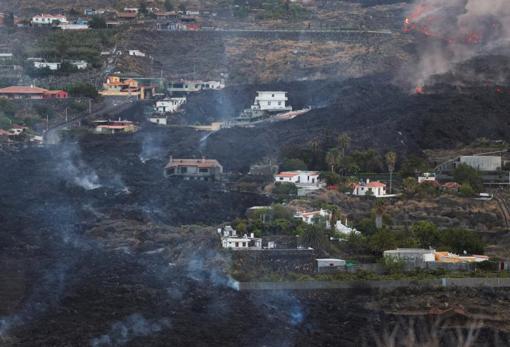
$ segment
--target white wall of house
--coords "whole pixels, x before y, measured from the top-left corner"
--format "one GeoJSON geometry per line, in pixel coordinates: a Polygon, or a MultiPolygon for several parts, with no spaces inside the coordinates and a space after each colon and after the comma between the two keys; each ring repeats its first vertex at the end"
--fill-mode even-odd
{"type": "Polygon", "coordinates": [[[251,108],[264,111],[280,111],[289,110],[289,107],[287,107],[286,103],[288,99],[286,94],[288,92],[276,91],[258,91],[255,100],[254,104],[251,108]]]}
{"type": "Polygon", "coordinates": [[[34,67],[37,69],[41,69],[48,68],[53,71],[56,71],[60,69],[61,67],[61,63],[54,63],[46,62],[34,61],[34,67]]]}
{"type": "Polygon", "coordinates": [[[157,101],[156,104],[156,111],[160,113],[172,113],[177,112],[181,105],[183,105],[186,101],[186,97],[177,97],[175,98],[171,98],[157,101]]]}
{"type": "Polygon", "coordinates": [[[275,175],[275,182],[288,182],[293,183],[297,185],[320,185],[319,176],[318,172],[304,171],[293,171],[289,173],[295,173],[291,176],[287,173],[275,175]]]}
{"type": "Polygon", "coordinates": [[[149,120],[150,122],[158,125],[167,125],[167,118],[165,117],[153,117],[149,118],[149,120]]]}
{"type": "Polygon", "coordinates": [[[42,15],[37,15],[39,16],[34,16],[32,19],[32,23],[38,25],[50,25],[57,22],[62,23],[68,23],[67,18],[63,16],[42,15]]]}
{"type": "Polygon", "coordinates": [[[128,54],[131,56],[144,57],[147,55],[145,53],[140,51],[141,50],[128,50],[128,54]]]}
{"type": "Polygon", "coordinates": [[[78,60],[80,61],[70,61],[70,64],[79,70],[83,70],[87,69],[88,65],[88,63],[87,62],[83,60],[78,60]]]}

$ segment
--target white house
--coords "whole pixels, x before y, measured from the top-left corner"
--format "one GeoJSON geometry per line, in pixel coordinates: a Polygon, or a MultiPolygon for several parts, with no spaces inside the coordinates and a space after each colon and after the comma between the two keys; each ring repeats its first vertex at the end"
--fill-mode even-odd
{"type": "Polygon", "coordinates": [[[31,23],[35,25],[50,25],[60,23],[58,24],[63,24],[68,23],[68,21],[66,17],[62,15],[61,15],[40,14],[42,15],[37,15],[32,18],[31,23]]]}
{"type": "Polygon", "coordinates": [[[434,173],[430,173],[426,172],[428,173],[424,173],[418,177],[418,183],[430,182],[434,182],[436,181],[436,177],[434,173]]]}
{"type": "Polygon", "coordinates": [[[13,59],[13,53],[0,53],[0,60],[6,60],[13,59]]]}
{"type": "Polygon", "coordinates": [[[166,126],[167,124],[167,117],[165,116],[153,116],[149,118],[149,122],[159,125],[163,125],[166,126]]]}
{"type": "Polygon", "coordinates": [[[61,24],[57,26],[62,30],[87,30],[90,28],[88,24],[80,23],[82,24],[74,23],[61,23],[61,24]]]}
{"type": "Polygon", "coordinates": [[[36,69],[42,69],[47,68],[51,70],[52,71],[56,71],[60,69],[61,67],[61,63],[55,62],[36,61],[35,62],[34,60],[33,65],[36,69]]]}
{"type": "Polygon", "coordinates": [[[295,185],[299,186],[315,186],[319,187],[321,183],[319,179],[319,172],[313,171],[289,171],[287,172],[281,172],[274,176],[275,183],[281,183],[285,182],[297,184],[295,185]]]}
{"type": "Polygon", "coordinates": [[[251,107],[252,110],[256,110],[273,112],[282,111],[291,111],[293,107],[285,105],[288,100],[287,92],[281,91],[257,91],[257,95],[254,103],[251,107]]]}
{"type": "Polygon", "coordinates": [[[331,225],[330,223],[332,215],[330,211],[323,209],[319,209],[321,210],[308,212],[300,211],[296,212],[294,215],[295,218],[299,219],[308,224],[314,224],[318,221],[322,219],[326,222],[326,228],[330,229],[331,225]]]}
{"type": "Polygon", "coordinates": [[[183,105],[186,101],[186,97],[173,97],[157,101],[156,104],[155,108],[156,112],[161,113],[172,113],[177,112],[181,105],[183,105]]]}
{"type": "Polygon", "coordinates": [[[360,234],[360,232],[354,228],[352,228],[347,225],[347,221],[344,222],[346,223],[343,223],[339,220],[338,220],[335,225],[335,231],[336,231],[341,234],[346,235],[356,234],[360,234]]]}
{"type": "Polygon", "coordinates": [[[70,64],[79,70],[84,70],[88,68],[88,63],[86,61],[82,60],[76,60],[74,61],[69,61],[70,64]]]}
{"type": "Polygon", "coordinates": [[[386,195],[386,185],[378,181],[371,182],[368,178],[365,182],[361,182],[355,185],[354,189],[352,194],[358,196],[363,196],[370,195],[376,197],[381,197],[386,195]]]}
{"type": "Polygon", "coordinates": [[[139,50],[128,50],[128,55],[131,56],[142,57],[146,57],[146,54],[143,52],[139,50]]]}
{"type": "Polygon", "coordinates": [[[223,229],[219,228],[218,232],[221,236],[222,247],[230,249],[262,249],[262,238],[255,238],[253,232],[249,237],[248,235],[238,236],[236,230],[229,226],[227,226],[223,229]]]}

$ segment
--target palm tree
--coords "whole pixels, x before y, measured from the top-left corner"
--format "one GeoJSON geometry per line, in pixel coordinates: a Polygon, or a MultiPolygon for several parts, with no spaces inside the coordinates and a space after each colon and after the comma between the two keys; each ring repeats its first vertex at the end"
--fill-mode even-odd
{"type": "Polygon", "coordinates": [[[344,132],[345,133],[342,133],[338,136],[337,141],[339,146],[342,150],[342,157],[345,157],[345,152],[350,145],[351,141],[351,139],[348,134],[344,132]]]}
{"type": "Polygon", "coordinates": [[[383,199],[377,199],[375,202],[375,208],[374,206],[375,216],[375,225],[378,230],[382,228],[383,226],[383,216],[386,209],[385,202],[383,199]]]}
{"type": "Polygon", "coordinates": [[[333,148],[328,151],[326,155],[326,160],[327,164],[331,167],[331,172],[333,173],[335,172],[335,168],[339,166],[341,161],[341,154],[338,148],[333,148]]]}
{"type": "Polygon", "coordinates": [[[395,152],[390,151],[385,155],[386,162],[390,176],[390,195],[392,192],[392,180],[393,172],[394,172],[397,159],[397,156],[395,152]]]}

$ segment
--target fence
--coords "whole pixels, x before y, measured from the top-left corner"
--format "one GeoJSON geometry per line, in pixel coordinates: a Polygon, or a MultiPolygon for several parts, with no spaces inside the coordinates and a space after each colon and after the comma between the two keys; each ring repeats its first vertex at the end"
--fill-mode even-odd
{"type": "Polygon", "coordinates": [[[408,288],[433,287],[459,287],[474,288],[478,287],[501,288],[510,288],[510,278],[479,278],[441,278],[429,280],[392,280],[370,281],[316,281],[282,282],[239,282],[239,291],[269,290],[320,290],[343,289],[369,288],[380,289],[408,288]]]}

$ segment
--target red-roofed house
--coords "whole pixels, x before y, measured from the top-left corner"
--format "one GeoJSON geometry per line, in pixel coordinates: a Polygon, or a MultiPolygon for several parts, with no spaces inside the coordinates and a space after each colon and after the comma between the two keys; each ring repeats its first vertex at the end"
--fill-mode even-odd
{"type": "Polygon", "coordinates": [[[371,182],[368,178],[365,182],[361,182],[355,185],[354,189],[352,194],[358,196],[364,196],[369,195],[379,197],[386,195],[386,185],[378,181],[371,182]]]}
{"type": "Polygon", "coordinates": [[[49,90],[42,88],[31,86],[9,86],[11,87],[1,88],[0,91],[0,98],[19,99],[32,99],[55,98],[68,98],[68,93],[64,91],[60,90],[49,90]]]}

